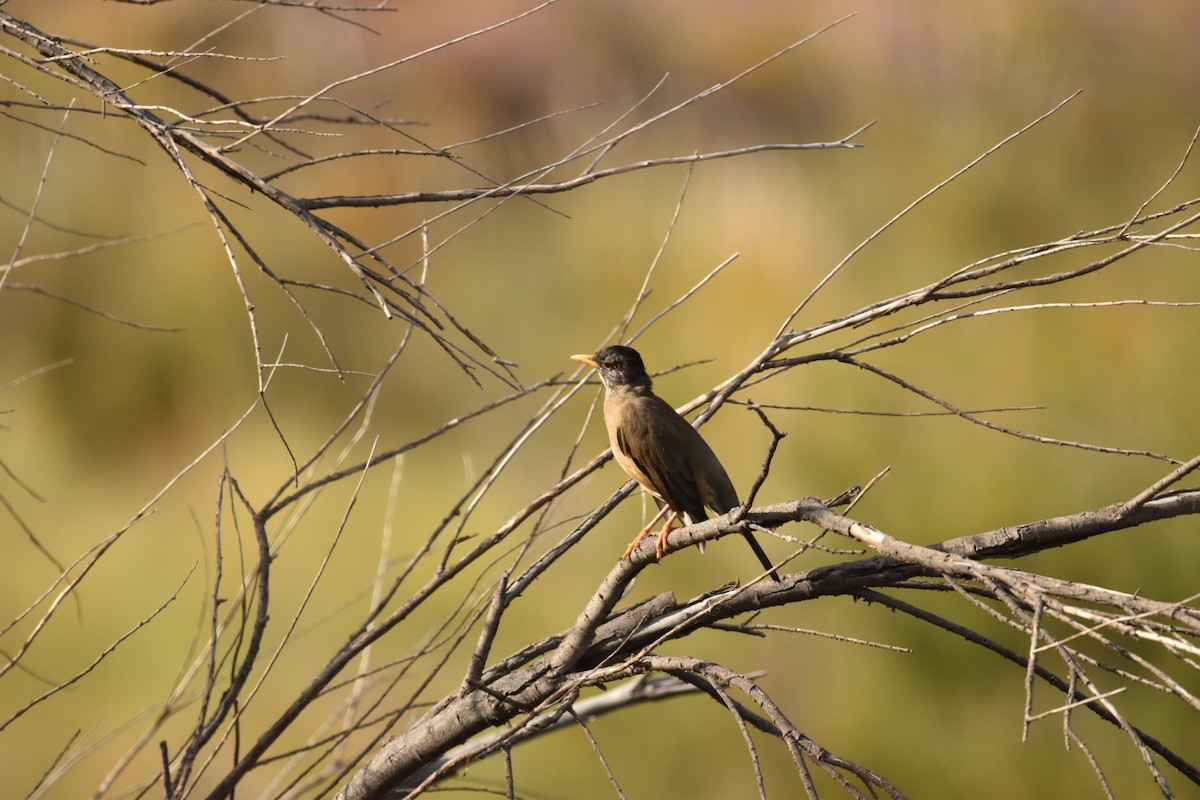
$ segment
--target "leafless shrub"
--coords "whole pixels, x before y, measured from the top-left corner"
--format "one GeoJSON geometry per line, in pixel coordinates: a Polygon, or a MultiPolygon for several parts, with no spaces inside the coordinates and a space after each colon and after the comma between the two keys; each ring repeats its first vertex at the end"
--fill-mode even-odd
{"type": "MultiPolygon", "coordinates": [[[[425,282],[427,261],[497,210],[639,170],[781,151],[859,147],[864,127],[826,142],[767,144],[620,162],[621,147],[647,129],[709,98],[810,40],[810,36],[685,101],[649,112],[649,101],[625,110],[569,152],[514,176],[483,175],[462,152],[471,143],[432,146],[404,124],[342,99],[338,91],[429,54],[430,50],[360,72],[313,93],[294,97],[238,97],[237,86],[211,85],[189,75],[192,61],[235,58],[203,46],[180,52],[133,50],[59,39],[30,23],[0,11],[11,89],[22,97],[7,113],[58,141],[79,139],[103,158],[135,158],[109,146],[101,131],[131,123],[164,154],[206,215],[242,296],[258,394],[239,417],[121,526],[66,563],[31,525],[22,530],[61,574],[5,627],[2,678],[12,686],[44,633],[60,624],[96,569],[188,474],[224,459],[209,519],[198,524],[209,542],[205,615],[187,666],[162,702],[130,724],[141,733],[112,761],[94,795],[231,798],[239,787],[269,796],[411,797],[445,784],[468,765],[498,754],[507,760],[509,796],[521,794],[508,755],[516,746],[564,726],[577,726],[588,736],[617,796],[626,796],[589,721],[649,702],[700,692],[725,709],[745,744],[761,796],[767,796],[754,730],[788,752],[800,787],[813,798],[827,785],[853,797],[903,796],[885,776],[853,761],[853,743],[824,743],[819,721],[797,720],[751,676],[709,659],[699,634],[766,637],[797,628],[763,623],[759,612],[824,597],[859,599],[901,612],[1000,656],[1026,688],[1025,726],[1057,716],[1066,742],[1087,752],[1102,792],[1106,773],[1074,723],[1084,713],[1117,727],[1163,797],[1174,797],[1173,782],[1200,784],[1200,772],[1174,744],[1138,727],[1121,697],[1128,686],[1150,687],[1171,698],[1182,715],[1200,710],[1193,692],[1200,618],[1195,598],[1159,599],[993,564],[1198,512],[1200,493],[1186,486],[1200,459],[1046,436],[994,421],[999,409],[967,409],[872,359],[939,329],[961,327],[987,316],[1120,304],[1191,306],[1140,299],[1048,303],[1033,294],[1039,287],[1074,284],[1155,247],[1189,247],[1199,199],[1155,211],[1153,196],[1133,215],[1105,227],[1003,252],[816,325],[797,323],[862,248],[963,172],[938,184],[856,248],[813,287],[746,364],[687,405],[701,423],[733,403],[753,408],[770,434],[762,472],[743,511],[674,533],[675,549],[750,530],[774,534],[793,547],[783,585],[759,579],[681,600],[666,594],[623,602],[635,577],[654,559],[649,544],[561,603],[579,604],[572,627],[498,653],[497,637],[541,580],[632,491],[628,484],[581,518],[563,501],[608,460],[607,452],[582,461],[564,445],[559,477],[507,508],[502,523],[486,528],[480,509],[541,429],[564,415],[583,415],[577,395],[593,396],[585,374],[527,381],[425,282]],[[1033,443],[1143,459],[1160,465],[1161,478],[1118,503],[918,547],[919,532],[880,530],[845,507],[864,495],[858,488],[826,503],[810,497],[757,506],[753,497],[770,472],[784,407],[750,400],[750,392],[819,361],[842,365],[917,398],[932,411],[1033,443]],[[507,440],[452,504],[432,511],[442,521],[417,539],[397,498],[404,456],[427,447],[460,448],[452,436],[469,423],[494,417],[507,440]],[[381,393],[390,383],[421,380],[418,366],[399,378],[417,341],[431,345],[483,390],[486,400],[398,444],[374,436],[381,393]],[[472,187],[303,196],[281,188],[284,181],[335,161],[377,157],[438,160],[472,179],[472,187]],[[364,501],[387,501],[377,574],[334,598],[355,611],[337,614],[341,646],[294,657],[304,629],[329,606],[329,570],[364,501]],[[363,383],[355,404],[315,443],[301,443],[284,420],[298,398],[272,384],[292,371],[307,377],[363,383]],[[272,254],[242,205],[267,203],[339,262],[343,273],[320,278],[272,254]],[[285,297],[325,355],[320,365],[271,354],[259,309],[268,291],[285,297]],[[348,366],[331,330],[351,315],[383,315],[399,324],[388,354],[375,367],[348,366]],[[253,481],[230,446],[243,427],[266,419],[275,429],[291,466],[253,481]],[[325,533],[325,552],[308,574],[296,574],[288,556],[301,533],[325,533]],[[420,222],[380,238],[371,215],[410,205],[423,210],[420,222]],[[951,595],[984,615],[970,628],[929,609],[928,598],[951,595]],[[354,149],[309,153],[327,131],[351,131],[354,149]],[[179,101],[169,105],[138,99],[151,79],[179,101]],[[805,569],[803,557],[817,548],[834,552],[839,563],[805,569]],[[410,643],[379,662],[372,651],[385,639],[410,643]],[[1017,651],[988,627],[1016,632],[1028,645],[1017,651]],[[391,256],[410,243],[421,242],[419,259],[391,256]],[[533,404],[517,425],[501,414],[533,404]],[[395,547],[394,528],[405,528],[405,548],[395,547]]],[[[21,723],[67,692],[87,692],[92,672],[198,582],[190,573],[182,586],[100,650],[75,675],[8,702],[0,728],[8,754],[21,751],[21,723]]],[[[138,329],[156,329],[19,277],[40,263],[132,244],[131,236],[64,252],[29,255],[22,236],[0,278],[0,291],[41,293],[138,329]]],[[[38,753],[46,774],[29,796],[47,794],[100,743],[69,734],[57,756],[38,753]]],[[[629,330],[647,295],[642,290],[611,335],[628,342],[704,288],[732,259],[720,263],[638,331],[629,330]]],[[[432,48],[442,51],[542,12],[539,7],[432,48]]],[[[371,10],[313,6],[334,17],[356,20],[371,10]]],[[[26,235],[38,226],[41,186],[26,212],[26,235]]],[[[1040,119],[980,155],[990,157],[1040,119]]],[[[19,523],[19,502],[4,501],[19,523]]]]}

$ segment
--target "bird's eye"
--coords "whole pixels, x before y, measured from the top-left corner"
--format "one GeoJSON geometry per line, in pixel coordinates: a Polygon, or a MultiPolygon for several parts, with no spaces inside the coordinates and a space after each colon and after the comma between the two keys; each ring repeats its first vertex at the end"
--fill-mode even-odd
{"type": "Polygon", "coordinates": [[[616,364],[615,359],[605,359],[602,363],[602,369],[611,369],[615,368],[616,364]]]}

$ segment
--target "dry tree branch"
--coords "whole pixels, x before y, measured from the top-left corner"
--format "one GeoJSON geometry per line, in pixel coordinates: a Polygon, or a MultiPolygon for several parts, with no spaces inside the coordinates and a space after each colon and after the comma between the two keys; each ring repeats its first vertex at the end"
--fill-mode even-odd
{"type": "MultiPolygon", "coordinates": [[[[577,673],[578,669],[614,668],[622,662],[616,652],[589,655],[601,639],[625,652],[647,656],[647,648],[710,625],[737,612],[805,599],[792,594],[793,583],[771,595],[771,587],[748,587],[715,604],[708,601],[690,611],[685,608],[656,612],[657,620],[635,615],[638,627],[620,635],[600,633],[604,625],[628,615],[614,611],[616,599],[632,575],[649,561],[649,551],[634,553],[630,561],[619,565],[596,593],[574,629],[503,661],[483,676],[491,690],[447,700],[432,709],[409,735],[417,742],[442,729],[430,727],[453,717],[467,727],[476,716],[461,703],[484,704],[479,713],[495,725],[497,713],[504,719],[555,695],[553,678],[577,673]],[[500,690],[514,669],[534,670],[509,689],[500,690]],[[523,687],[525,693],[514,699],[515,687],[523,687]]],[[[1133,506],[1123,503],[1090,512],[946,542],[938,549],[922,549],[920,559],[907,552],[900,561],[873,559],[833,568],[837,592],[860,591],[867,585],[898,585],[918,575],[958,574],[970,581],[991,581],[991,591],[1000,590],[991,571],[979,568],[972,559],[1023,556],[1044,549],[1160,519],[1197,512],[1197,493],[1185,491],[1161,496],[1133,506]]],[[[345,789],[345,797],[368,796],[401,773],[396,758],[404,744],[396,742],[384,748],[345,789]]],[[[1130,725],[1095,691],[1086,707],[1126,729],[1141,752],[1156,751],[1190,776],[1195,771],[1163,745],[1130,725]]],[[[806,501],[789,509],[796,517],[847,534],[869,530],[813,507],[803,512],[806,501]]],[[[683,529],[674,536],[674,547],[684,547],[715,536],[742,530],[733,523],[719,520],[706,529],[701,525],[683,529]]],[[[842,360],[837,352],[810,357],[766,360],[747,369],[743,377],[797,365],[821,358],[842,360]]],[[[1038,591],[1068,591],[1075,596],[1087,591],[1034,575],[1027,583],[1038,591]]],[[[778,527],[779,519],[750,512],[740,524],[764,528],[778,527]]],[[[736,377],[714,392],[727,392],[738,386],[736,377]]],[[[437,776],[423,772],[418,784],[428,786],[437,776]]],[[[892,313],[885,308],[879,315],[861,316],[855,324],[892,313]]],[[[1162,490],[1180,478],[1182,474],[1162,482],[1162,490]]],[[[436,774],[446,774],[447,762],[441,762],[436,774]]],[[[806,574],[808,580],[824,573],[815,569],[806,574]]],[[[587,519],[578,530],[588,530],[593,521],[587,519]]],[[[1168,613],[1189,615],[1177,606],[1168,613]]],[[[880,542],[865,534],[867,541],[877,546],[880,542]]]]}
{"type": "MultiPolygon", "coordinates": [[[[118,85],[77,58],[54,39],[28,24],[0,11],[0,30],[22,40],[48,58],[61,59],[53,62],[67,74],[56,73],[46,64],[12,54],[32,68],[55,77],[64,78],[78,87],[97,95],[100,99],[127,114],[153,138],[181,171],[189,185],[198,192],[207,211],[216,223],[222,216],[202,185],[192,174],[183,157],[183,150],[197,156],[233,180],[266,197],[292,213],[336,253],[343,262],[363,283],[386,315],[396,311],[418,325],[417,318],[402,311],[383,296],[379,287],[389,285],[381,277],[371,275],[343,245],[332,226],[309,213],[294,199],[227,156],[221,149],[213,148],[192,133],[166,123],[149,110],[130,98],[118,85]]],[[[418,315],[424,310],[419,302],[412,302],[411,306],[418,315]]],[[[215,227],[220,236],[221,226],[218,222],[215,227]]]]}
{"type": "MultiPolygon", "coordinates": [[[[1040,649],[1052,649],[1060,654],[1074,675],[1084,682],[1091,692],[1087,697],[1072,691],[1075,705],[1084,705],[1127,733],[1165,797],[1172,796],[1165,779],[1154,763],[1151,752],[1157,753],[1195,782],[1200,782],[1200,768],[1193,766],[1151,737],[1132,726],[1108,699],[1113,693],[1100,692],[1079,662],[1092,659],[1068,646],[1070,639],[1056,638],[1040,648],[1035,646],[1038,639],[1048,637],[1041,620],[1045,609],[1050,609],[1053,614],[1054,602],[1042,594],[1048,590],[1037,576],[1028,576],[1017,571],[986,566],[954,554],[955,550],[946,543],[936,548],[925,548],[899,541],[877,530],[852,522],[844,528],[847,534],[907,564],[918,564],[939,575],[952,576],[983,582],[993,597],[1004,600],[1020,628],[1030,631],[1032,655],[1040,649]]],[[[1163,680],[1169,690],[1188,700],[1191,696],[1153,664],[1106,639],[1093,635],[1096,639],[1163,680]]],[[[1185,608],[1180,604],[1164,604],[1159,612],[1175,617],[1175,608],[1195,620],[1200,620],[1200,611],[1185,608]]],[[[1027,662],[1028,677],[1036,673],[1045,678],[1031,657],[1027,662]]],[[[1109,508],[1124,515],[1125,504],[1117,504],[1109,508]]],[[[1120,518],[1113,514],[1111,524],[1120,524],[1120,518]]],[[[1076,515],[1075,524],[1081,524],[1083,515],[1076,515]]],[[[1136,614],[1127,618],[1139,619],[1143,614],[1136,614]]]]}
{"type": "MultiPolygon", "coordinates": [[[[117,637],[107,646],[87,665],[70,678],[53,686],[43,693],[12,712],[8,718],[0,722],[0,731],[4,730],[26,713],[83,679],[94,670],[110,655],[129,639],[151,623],[169,606],[175,601],[194,573],[190,571],[173,593],[164,601],[147,617],[139,621],[131,628],[117,637]]],[[[9,659],[9,667],[16,664],[16,659],[9,659]]]]}
{"type": "MultiPolygon", "coordinates": [[[[152,106],[139,105],[127,92],[85,62],[81,55],[30,25],[0,11],[0,29],[37,49],[46,60],[36,61],[9,53],[31,68],[66,81],[81,90],[88,91],[134,119],[168,155],[200,197],[240,283],[240,271],[223,229],[229,231],[245,245],[245,240],[215,204],[211,192],[196,179],[184,161],[184,153],[199,158],[230,179],[263,196],[292,214],[327,245],[361,282],[379,308],[388,316],[399,315],[429,335],[475,382],[474,367],[490,368],[438,331],[438,323],[421,300],[433,303],[449,322],[492,362],[505,363],[421,285],[416,284],[379,257],[379,245],[371,247],[350,233],[311,213],[324,205],[291,196],[231,158],[230,153],[246,139],[218,147],[209,146],[198,134],[160,120],[152,106]],[[375,273],[364,264],[364,256],[380,263],[390,274],[375,273]]],[[[601,143],[580,150],[529,175],[542,175],[588,153],[605,152],[642,130],[722,90],[845,20],[840,20],[775,53],[729,79],[620,132],[601,143]]],[[[550,5],[546,2],[499,23],[412,55],[335,82],[310,95],[267,122],[255,124],[255,134],[277,131],[278,123],[342,85],[352,83],[494,29],[512,24],[550,5]]],[[[831,144],[809,145],[763,145],[710,154],[655,160],[597,171],[553,190],[562,191],[635,169],[743,155],[762,149],[802,149],[857,146],[847,138],[831,144]]],[[[527,195],[546,189],[522,177],[492,186],[469,198],[446,195],[445,199],[470,201],[484,197],[527,195]]],[[[246,307],[256,353],[260,353],[253,303],[246,296],[246,307]]],[[[354,198],[352,204],[373,204],[372,199],[354,198]]],[[[126,53],[125,57],[144,59],[144,55],[126,53]]],[[[268,271],[277,284],[284,285],[279,277],[268,271]]],[[[258,355],[259,376],[265,366],[258,355]]],[[[319,326],[313,326],[321,339],[319,326]]]]}
{"type": "MultiPolygon", "coordinates": [[[[844,149],[862,147],[852,139],[869,127],[864,126],[842,138],[830,142],[767,144],[749,146],[714,152],[649,159],[596,171],[551,183],[527,183],[519,179],[495,187],[401,193],[391,195],[312,198],[300,200],[301,205],[308,211],[332,208],[376,208],[389,206],[443,202],[463,203],[488,198],[501,199],[522,195],[555,194],[574,190],[606,178],[646,169],[672,165],[692,165],[714,160],[739,157],[755,153],[777,151],[844,149]]],[[[546,171],[565,164],[566,160],[539,170],[546,171]]]]}
{"type": "MultiPolygon", "coordinates": [[[[652,548],[639,550],[612,570],[572,629],[497,665],[484,673],[481,687],[469,693],[459,692],[436,705],[406,733],[386,745],[343,790],[342,798],[372,797],[417,771],[427,779],[419,756],[445,737],[466,738],[547,700],[565,687],[564,681],[610,680],[623,663],[621,652],[642,660],[664,634],[674,639],[755,609],[792,603],[828,594],[861,593],[870,587],[896,585],[917,576],[958,575],[972,580],[1003,575],[1007,585],[1016,586],[1014,573],[984,566],[975,559],[1014,557],[1158,519],[1200,512],[1200,493],[1190,491],[1149,502],[1130,515],[1118,516],[1100,509],[1033,526],[999,530],[944,542],[936,548],[915,548],[834,512],[813,499],[750,510],[739,523],[722,518],[681,529],[673,536],[672,549],[747,530],[750,525],[772,528],[790,521],[804,521],[861,539],[890,555],[810,570],[788,578],[782,587],[755,583],[715,602],[706,597],[692,610],[671,604],[651,612],[653,617],[632,610],[614,613],[615,602],[632,577],[650,562],[652,548]]],[[[1140,743],[1162,755],[1186,773],[1195,771],[1154,738],[1130,728],[1140,743]]],[[[1174,607],[1172,614],[1200,620],[1200,612],[1174,607]]],[[[1099,714],[1110,721],[1120,719],[1103,710],[1099,714]]],[[[444,775],[445,763],[436,772],[444,775]]]]}
{"type": "Polygon", "coordinates": [[[950,413],[976,425],[1021,439],[1047,444],[1074,448],[1095,452],[1120,455],[1136,455],[1163,461],[1173,464],[1180,463],[1169,456],[1145,450],[1133,450],[1065,440],[1031,434],[1021,430],[989,421],[969,412],[965,411],[898,376],[847,354],[833,357],[838,361],[864,370],[880,377],[940,406],[950,413]]]}
{"type": "Polygon", "coordinates": [[[271,120],[257,126],[255,131],[222,148],[226,151],[237,150],[255,136],[272,129],[281,121],[290,117],[302,108],[342,86],[395,68],[412,61],[513,24],[552,5],[556,0],[546,0],[537,6],[493,24],[452,39],[447,40],[425,50],[331,83],[305,98],[271,120]]]}
{"type": "Polygon", "coordinates": [[[647,667],[677,675],[688,674],[736,688],[745,693],[763,710],[793,753],[799,771],[806,777],[805,788],[810,797],[816,797],[816,791],[807,775],[803,759],[808,758],[824,771],[851,796],[866,800],[868,795],[858,790],[842,772],[848,773],[862,782],[873,797],[875,788],[883,791],[887,796],[901,800],[904,796],[884,778],[825,750],[801,732],[784,714],[767,693],[747,677],[727,668],[696,659],[673,657],[648,657],[643,660],[647,667]]]}
{"type": "Polygon", "coordinates": [[[139,330],[162,333],[176,333],[182,331],[182,327],[154,324],[128,319],[79,300],[34,284],[11,283],[6,285],[9,291],[25,291],[67,304],[85,312],[124,326],[139,330]]]}
{"type": "Polygon", "coordinates": [[[1055,114],[1078,96],[1081,92],[1077,91],[1023,127],[1010,134],[924,193],[913,201],[857,245],[823,278],[814,287],[809,293],[784,320],[776,334],[776,338],[782,337],[786,330],[817,294],[836,276],[840,273],[853,258],[926,200],[952,183],[985,159],[1055,114]]]}
{"type": "Polygon", "coordinates": [[[1177,180],[1190,158],[1200,136],[1200,128],[1198,128],[1192,137],[1177,167],[1165,181],[1161,187],[1154,192],[1142,203],[1129,220],[1119,231],[1118,236],[1124,237],[1143,215],[1148,207],[1177,180]]]}
{"type": "MultiPolygon", "coordinates": [[[[20,261],[23,250],[37,218],[37,212],[45,188],[48,175],[64,129],[70,114],[70,108],[64,114],[62,119],[49,148],[32,202],[19,238],[9,259],[9,265],[14,264],[20,261]]],[[[0,276],[0,291],[2,291],[12,273],[12,269],[5,269],[0,276]]]]}

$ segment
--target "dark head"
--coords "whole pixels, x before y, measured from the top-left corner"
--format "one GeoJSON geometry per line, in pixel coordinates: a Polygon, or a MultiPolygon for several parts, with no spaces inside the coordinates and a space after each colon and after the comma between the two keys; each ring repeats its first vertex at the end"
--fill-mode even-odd
{"type": "Polygon", "coordinates": [[[618,345],[603,348],[592,355],[573,355],[571,358],[596,368],[606,389],[611,392],[629,388],[651,389],[651,381],[639,353],[630,347],[618,345]]]}

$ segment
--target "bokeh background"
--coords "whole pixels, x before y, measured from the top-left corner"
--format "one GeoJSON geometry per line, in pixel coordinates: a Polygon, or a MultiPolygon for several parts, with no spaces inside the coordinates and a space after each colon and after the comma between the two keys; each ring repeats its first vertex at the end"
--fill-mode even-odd
{"type": "MultiPolygon", "coordinates": [[[[705,360],[659,380],[660,393],[680,405],[759,354],[789,312],[843,256],[906,205],[979,154],[1079,90],[1069,105],[930,199],[857,256],[796,320],[801,328],[929,282],[981,257],[1125,221],[1175,170],[1200,119],[1200,5],[1174,1],[1037,3],[562,0],[528,18],[330,92],[436,148],[467,141],[569,109],[579,109],[455,151],[483,174],[503,180],[567,154],[648,96],[634,119],[666,109],[848,14],[855,16],[721,92],[630,138],[605,163],[778,142],[831,142],[875,119],[861,149],[772,153],[624,174],[570,193],[460,212],[430,225],[431,241],[444,244],[423,267],[418,235],[388,248],[393,263],[427,269],[429,289],[529,383],[571,370],[568,354],[595,349],[633,302],[680,206],[636,328],[735,252],[735,263],[638,341],[652,369],[705,360]]],[[[291,458],[261,408],[139,517],[140,510],[255,403],[258,381],[242,293],[195,194],[146,135],[81,92],[70,115],[29,108],[25,86],[62,105],[71,92],[6,58],[0,88],[0,241],[21,257],[61,253],[123,237],[149,237],[11,269],[0,294],[0,380],[3,402],[0,619],[17,619],[53,583],[59,569],[31,544],[27,529],[65,565],[138,518],[4,681],[3,716],[81,669],[182,585],[177,602],[69,690],[0,731],[0,775],[22,797],[66,748],[70,770],[45,796],[89,797],[191,660],[211,581],[218,477],[227,463],[249,497],[261,500],[287,482],[291,458]],[[163,331],[126,326],[45,294],[56,294],[163,331]]],[[[887,776],[913,797],[1099,797],[1079,750],[1064,752],[1059,722],[1042,722],[1021,742],[1022,674],[960,642],[863,604],[825,600],[772,613],[769,621],[910,647],[908,655],[800,635],[731,641],[699,639],[672,647],[753,672],[814,740],[887,776]]],[[[1038,434],[1190,458],[1200,449],[1195,309],[1125,307],[1012,314],[947,328],[877,358],[881,365],[965,408],[1042,406],[1001,420],[1038,434]]],[[[1166,472],[1162,462],[1033,445],[943,417],[881,417],[784,410],[771,416],[789,434],[761,501],[831,494],[892,468],[855,514],[899,537],[922,543],[1122,501],[1166,472]]],[[[530,7],[518,2],[394,3],[387,13],[322,14],[306,9],[178,0],[147,6],[67,0],[11,0],[3,10],[54,34],[109,46],[166,51],[192,47],[263,60],[197,60],[179,68],[237,98],[310,94],[331,83],[434,46],[530,7]]],[[[629,797],[751,797],[752,771],[738,731],[712,702],[690,698],[597,721],[592,730],[629,797]]],[[[331,651],[363,608],[379,552],[390,473],[371,476],[326,578],[258,706],[280,701],[331,651]]],[[[401,467],[392,556],[399,565],[536,409],[528,400],[407,456],[401,467]]],[[[1137,530],[1032,559],[1022,567],[1172,601],[1195,594],[1199,547],[1190,523],[1137,530]]],[[[507,392],[497,381],[477,387],[434,346],[417,340],[387,384],[363,445],[394,446],[507,392]]],[[[565,628],[642,519],[634,498],[561,563],[502,631],[496,654],[565,628]]],[[[300,197],[478,186],[464,169],[425,156],[341,159],[278,179],[300,197]]],[[[295,278],[352,287],[344,266],[294,219],[203,171],[263,259],[295,278]]],[[[1195,253],[1163,247],[1086,280],[1037,292],[1027,301],[1200,300],[1195,253]]],[[[324,440],[364,390],[368,379],[283,369],[267,391],[279,428],[301,458],[324,440]]],[[[557,477],[595,394],[588,391],[538,433],[470,521],[468,532],[489,532],[557,477]]],[[[613,791],[587,739],[576,730],[548,736],[512,754],[519,787],[528,798],[607,798],[613,791]]],[[[931,411],[916,398],[840,366],[813,366],[765,386],[755,400],[843,410],[931,411]]],[[[397,345],[403,326],[348,301],[315,294],[306,298],[344,368],[372,372],[397,345]]],[[[349,485],[328,491],[290,535],[276,564],[278,608],[296,607],[351,493],[349,485]]],[[[291,304],[242,258],[265,359],[326,366],[318,341],[291,304]]],[[[634,592],[692,595],[754,567],[737,543],[674,556],[639,579],[634,592]]],[[[751,413],[728,407],[705,430],[740,486],[750,485],[770,437],[751,413]]],[[[1120,796],[1148,796],[1154,789],[1124,735],[1080,714],[1074,718],[1120,796]]],[[[1197,758],[1194,718],[1150,695],[1127,701],[1132,720],[1197,758]]],[[[329,213],[368,241],[387,241],[447,208],[425,207],[329,213]]],[[[293,137],[312,155],[413,142],[329,125],[325,137],[293,137]]],[[[140,99],[194,112],[214,104],[159,77],[130,91],[140,99]]],[[[624,478],[608,466],[556,510],[562,522],[603,500],[624,478]]],[[[786,751],[761,742],[771,795],[799,793],[786,751]]],[[[262,173],[285,166],[294,156],[264,147],[238,156],[262,173]]],[[[1189,165],[1154,208],[1195,196],[1196,168],[1189,165]]],[[[131,87],[145,71],[100,55],[96,67],[131,87]]],[[[473,764],[466,783],[502,789],[500,764],[473,764]]],[[[17,652],[33,622],[26,617],[0,635],[6,654],[17,652]]],[[[154,772],[156,748],[115,783],[125,787],[154,772]]],[[[938,608],[977,625],[984,619],[951,599],[938,608]]],[[[582,455],[605,446],[600,426],[582,433],[582,455]]],[[[440,622],[435,608],[403,635],[418,637],[440,622]]]]}

